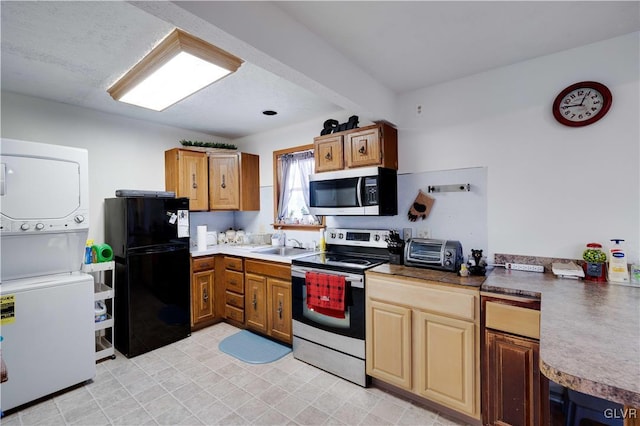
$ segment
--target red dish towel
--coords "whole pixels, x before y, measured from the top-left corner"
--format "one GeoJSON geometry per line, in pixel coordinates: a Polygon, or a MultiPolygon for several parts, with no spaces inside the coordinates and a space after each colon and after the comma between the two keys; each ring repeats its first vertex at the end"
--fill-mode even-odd
{"type": "Polygon", "coordinates": [[[306,272],[305,276],[305,280],[307,292],[307,304],[308,308],[319,313],[337,318],[345,318],[345,291],[346,281],[344,276],[340,276],[313,272],[306,272]]]}

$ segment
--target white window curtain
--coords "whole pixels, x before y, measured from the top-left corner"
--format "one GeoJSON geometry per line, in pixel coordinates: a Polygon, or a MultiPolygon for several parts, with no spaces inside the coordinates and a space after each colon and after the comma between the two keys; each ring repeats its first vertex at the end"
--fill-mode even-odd
{"type": "Polygon", "coordinates": [[[309,175],[313,173],[315,164],[313,151],[303,151],[295,153],[281,155],[278,160],[279,164],[278,170],[280,185],[278,216],[278,221],[290,219],[310,223],[315,223],[317,218],[309,214],[309,175]],[[291,203],[297,207],[295,212],[291,203]],[[304,205],[300,207],[301,202],[304,205]]]}

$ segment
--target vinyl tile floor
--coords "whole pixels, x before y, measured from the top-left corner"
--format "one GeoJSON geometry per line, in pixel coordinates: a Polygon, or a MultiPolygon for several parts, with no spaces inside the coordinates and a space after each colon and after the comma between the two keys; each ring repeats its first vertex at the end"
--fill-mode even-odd
{"type": "Polygon", "coordinates": [[[97,373],[94,380],[6,415],[0,422],[3,426],[26,425],[381,425],[460,425],[461,423],[374,387],[362,388],[293,358],[291,354],[273,363],[256,365],[247,364],[219,351],[218,342],[239,330],[224,322],[193,333],[188,338],[148,353],[129,359],[118,353],[114,360],[108,359],[97,364],[97,373]]]}

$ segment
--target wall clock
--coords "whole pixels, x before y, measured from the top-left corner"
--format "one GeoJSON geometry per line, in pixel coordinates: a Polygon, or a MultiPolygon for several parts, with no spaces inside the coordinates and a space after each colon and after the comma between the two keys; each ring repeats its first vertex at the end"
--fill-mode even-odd
{"type": "Polygon", "coordinates": [[[553,104],[553,114],[557,121],[564,125],[574,127],[584,126],[592,124],[601,119],[609,111],[612,101],[612,95],[610,91],[607,87],[600,83],[592,81],[585,81],[570,85],[558,94],[553,104]]]}

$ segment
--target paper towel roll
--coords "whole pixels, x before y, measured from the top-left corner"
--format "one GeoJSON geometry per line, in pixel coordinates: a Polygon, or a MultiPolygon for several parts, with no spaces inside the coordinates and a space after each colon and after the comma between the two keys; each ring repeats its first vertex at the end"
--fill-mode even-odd
{"type": "Polygon", "coordinates": [[[197,249],[198,251],[202,251],[206,250],[207,246],[207,228],[206,224],[201,226],[197,226],[197,249]]]}

